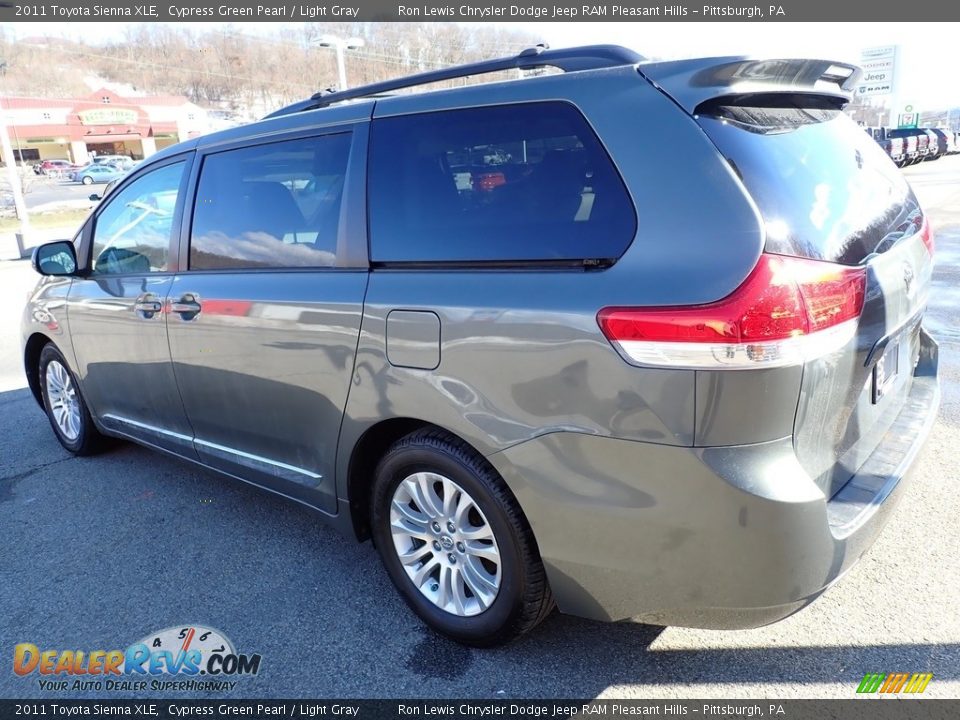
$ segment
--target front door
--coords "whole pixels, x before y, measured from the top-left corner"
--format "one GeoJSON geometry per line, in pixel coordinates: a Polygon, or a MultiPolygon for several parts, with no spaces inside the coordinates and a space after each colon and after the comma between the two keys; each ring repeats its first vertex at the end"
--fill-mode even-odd
{"type": "Polygon", "coordinates": [[[356,133],[349,125],[328,133],[207,152],[201,159],[189,239],[188,268],[176,274],[171,291],[167,322],[174,372],[194,434],[197,453],[206,464],[335,513],[336,507],[334,472],[338,435],[352,375],[367,279],[366,268],[348,260],[349,233],[364,230],[351,220],[347,207],[357,208],[362,222],[362,197],[348,200],[348,167],[355,167],[364,149],[352,150],[356,133]]]}
{"type": "Polygon", "coordinates": [[[88,275],[73,281],[68,300],[68,315],[81,383],[91,410],[106,428],[194,458],[192,433],[179,396],[170,361],[164,307],[172,283],[182,203],[181,199],[191,159],[181,156],[139,175],[104,199],[93,220],[88,275]]]}

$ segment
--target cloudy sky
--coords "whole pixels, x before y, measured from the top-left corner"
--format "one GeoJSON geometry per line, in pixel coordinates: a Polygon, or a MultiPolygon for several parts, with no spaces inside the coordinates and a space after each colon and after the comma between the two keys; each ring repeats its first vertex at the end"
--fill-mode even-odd
{"type": "MultiPolygon", "coordinates": [[[[667,58],[715,55],[806,56],[858,62],[862,48],[893,44],[899,45],[900,105],[912,104],[918,111],[960,106],[960,85],[950,69],[956,66],[957,25],[952,23],[701,23],[694,22],[550,23],[504,23],[531,31],[554,47],[596,43],[613,43],[631,47],[643,55],[667,58]]],[[[48,35],[106,39],[123,30],[124,23],[17,23],[11,27],[18,37],[48,35]]],[[[279,23],[240,23],[234,27],[246,34],[268,36],[278,30],[279,23]]],[[[217,23],[194,23],[198,29],[218,27],[217,23]]]]}

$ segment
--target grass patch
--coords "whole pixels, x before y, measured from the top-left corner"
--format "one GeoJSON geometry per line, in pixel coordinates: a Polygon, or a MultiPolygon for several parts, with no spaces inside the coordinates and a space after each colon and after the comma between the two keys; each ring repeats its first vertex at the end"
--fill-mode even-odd
{"type": "MultiPolygon", "coordinates": [[[[30,215],[30,225],[34,228],[45,228],[66,227],[77,229],[89,213],[89,209],[71,209],[60,211],[30,215]]],[[[0,217],[0,232],[18,231],[21,226],[19,219],[15,217],[0,217]]]]}

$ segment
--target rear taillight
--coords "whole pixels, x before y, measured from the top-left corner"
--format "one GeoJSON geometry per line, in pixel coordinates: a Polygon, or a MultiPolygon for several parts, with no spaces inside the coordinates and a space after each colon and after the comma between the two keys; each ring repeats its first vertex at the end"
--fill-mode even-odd
{"type": "Polygon", "coordinates": [[[714,303],[692,306],[645,308],[607,308],[600,311],[598,321],[603,333],[628,361],[636,364],[682,368],[743,368],[774,367],[799,363],[842,347],[853,337],[864,300],[866,273],[864,268],[768,254],[762,254],[757,265],[748,277],[731,295],[714,303]]]}
{"type": "Polygon", "coordinates": [[[920,236],[922,241],[926,247],[931,257],[934,257],[935,248],[934,235],[930,223],[925,217],[920,232],[920,236]]]}

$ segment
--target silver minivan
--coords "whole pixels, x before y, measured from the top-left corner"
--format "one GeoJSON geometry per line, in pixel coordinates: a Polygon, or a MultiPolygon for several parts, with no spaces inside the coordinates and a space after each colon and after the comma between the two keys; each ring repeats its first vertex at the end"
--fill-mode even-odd
{"type": "Polygon", "coordinates": [[[934,261],[931,229],[912,191],[882,150],[842,113],[859,72],[839,62],[731,58],[649,63],[623,47],[597,46],[559,50],[533,49],[512,57],[311,97],[257,123],[196,138],[164,150],[137,167],[93,211],[73,241],[42,245],[33,257],[42,278],[24,310],[23,357],[30,386],[64,448],[87,455],[122,437],[289,497],[352,537],[373,540],[398,591],[428,625],[463,643],[492,646],[530,630],[554,609],[588,618],[741,629],[782,619],[809,604],[864,554],[892,511],[938,407],[937,346],[921,326],[934,261]],[[395,94],[403,88],[491,72],[546,66],[564,72],[436,91],[395,94]]]}

